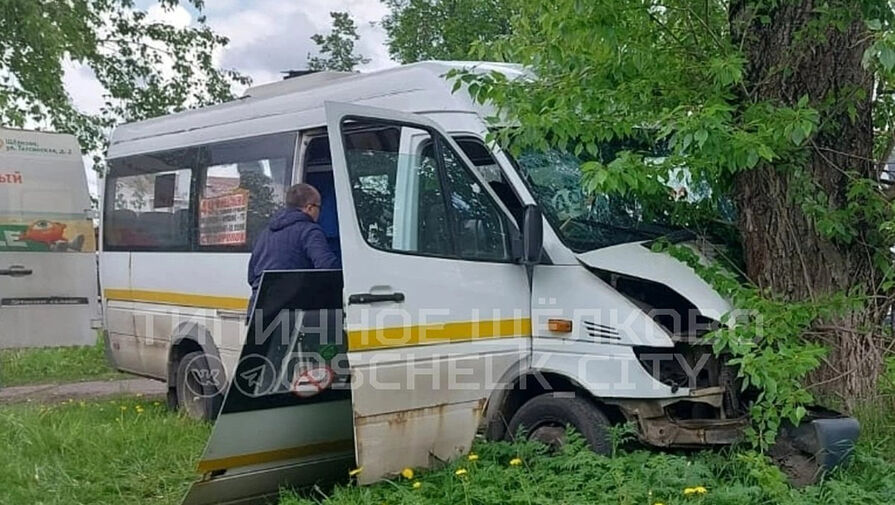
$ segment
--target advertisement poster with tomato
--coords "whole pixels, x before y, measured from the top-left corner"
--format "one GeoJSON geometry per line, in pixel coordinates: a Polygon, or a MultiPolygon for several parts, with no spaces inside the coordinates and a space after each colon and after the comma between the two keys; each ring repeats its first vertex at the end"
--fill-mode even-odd
{"type": "Polygon", "coordinates": [[[0,252],[96,252],[95,238],[92,220],[86,219],[82,216],[78,219],[72,216],[37,217],[31,219],[0,215],[0,252]]]}

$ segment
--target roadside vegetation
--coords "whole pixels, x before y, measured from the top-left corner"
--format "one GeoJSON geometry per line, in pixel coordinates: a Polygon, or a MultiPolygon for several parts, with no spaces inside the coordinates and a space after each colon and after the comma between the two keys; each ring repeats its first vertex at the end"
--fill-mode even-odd
{"type": "Polygon", "coordinates": [[[846,504],[890,504],[895,493],[895,446],[891,433],[895,427],[895,414],[890,410],[884,420],[877,411],[875,424],[883,438],[867,437],[860,445],[851,465],[830,475],[819,484],[799,489],[790,486],[779,469],[756,452],[733,449],[690,454],[653,452],[644,450],[618,451],[611,457],[600,456],[588,450],[585,442],[578,436],[557,455],[548,455],[538,443],[480,443],[471,454],[438,471],[405,471],[407,476],[367,487],[351,485],[302,493],[284,492],[279,505],[352,505],[419,504],[508,505],[555,504],[706,504],[732,505],[761,504],[811,505],[821,503],[846,504]]]}
{"type": "MultiPolygon", "coordinates": [[[[713,452],[658,452],[636,449],[624,443],[629,436],[618,430],[613,436],[617,446],[610,458],[591,453],[577,435],[559,454],[548,454],[536,443],[477,443],[472,453],[439,470],[410,469],[412,473],[364,488],[350,483],[322,489],[283,492],[279,505],[304,505],[459,504],[466,505],[571,503],[604,504],[800,504],[833,503],[890,504],[895,493],[895,404],[889,396],[858,411],[863,433],[852,464],[828,476],[822,483],[801,489],[790,488],[781,472],[759,454],[742,447],[713,452]]],[[[55,405],[14,404],[0,407],[0,503],[78,504],[116,504],[121,503],[178,504],[196,476],[194,469],[212,427],[166,410],[161,399],[130,397],[90,402],[70,401],[55,405]]]]}
{"type": "Polygon", "coordinates": [[[112,379],[128,377],[110,368],[105,357],[103,343],[99,341],[93,346],[49,348],[6,349],[0,350],[0,387],[25,385],[112,379]]]}
{"type": "Polygon", "coordinates": [[[0,503],[57,505],[86,504],[177,504],[195,477],[194,469],[210,430],[210,425],[191,420],[168,411],[161,400],[132,397],[96,402],[80,402],[75,400],[52,406],[21,404],[0,407],[0,494],[0,503]]]}
{"type": "Polygon", "coordinates": [[[535,443],[477,443],[471,454],[436,471],[408,469],[394,479],[371,486],[346,485],[300,492],[283,491],[279,505],[338,505],[425,504],[498,505],[567,504],[658,505],[689,504],[738,505],[756,504],[811,505],[821,503],[844,504],[891,504],[895,495],[895,359],[890,359],[875,402],[858,405],[854,412],[862,424],[862,434],[851,462],[826,476],[816,485],[800,488],[791,487],[781,470],[761,454],[745,445],[712,452],[659,452],[631,448],[630,435],[621,430],[613,432],[614,448],[611,456],[600,456],[590,451],[581,437],[570,433],[571,442],[557,454],[549,454],[542,445],[535,443]]]}

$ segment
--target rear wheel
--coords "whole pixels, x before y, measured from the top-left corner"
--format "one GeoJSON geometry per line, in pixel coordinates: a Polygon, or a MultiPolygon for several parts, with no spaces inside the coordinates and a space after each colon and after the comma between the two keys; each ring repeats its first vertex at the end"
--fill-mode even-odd
{"type": "Polygon", "coordinates": [[[177,403],[181,411],[191,418],[205,420],[211,420],[215,419],[221,404],[222,396],[218,377],[214,374],[209,366],[204,354],[200,351],[189,353],[182,357],[178,365],[176,377],[175,392],[177,403]]]}
{"type": "Polygon", "coordinates": [[[536,397],[524,404],[513,416],[508,426],[508,437],[513,439],[520,430],[531,440],[537,440],[557,449],[566,443],[565,429],[570,426],[583,435],[592,450],[599,454],[609,454],[611,450],[608,430],[610,423],[606,416],[589,400],[573,396],[564,396],[569,393],[548,393],[536,397]]]}

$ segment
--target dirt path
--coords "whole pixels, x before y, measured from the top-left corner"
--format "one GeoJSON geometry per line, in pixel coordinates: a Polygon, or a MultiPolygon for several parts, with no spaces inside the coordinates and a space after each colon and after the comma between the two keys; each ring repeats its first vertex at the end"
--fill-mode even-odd
{"type": "Polygon", "coordinates": [[[58,384],[32,385],[0,388],[0,404],[19,403],[25,402],[48,403],[77,399],[125,395],[164,396],[166,389],[165,383],[150,379],[140,378],[122,380],[106,381],[93,381],[58,384]]]}

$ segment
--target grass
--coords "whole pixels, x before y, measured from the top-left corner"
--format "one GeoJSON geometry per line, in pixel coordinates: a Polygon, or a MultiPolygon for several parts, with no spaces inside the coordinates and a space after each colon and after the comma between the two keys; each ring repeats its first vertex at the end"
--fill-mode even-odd
{"type": "Polygon", "coordinates": [[[819,503],[846,504],[891,504],[895,498],[895,461],[892,440],[873,438],[883,434],[891,438],[895,425],[895,411],[874,412],[873,430],[864,437],[850,465],[829,475],[819,484],[800,489],[791,488],[780,471],[763,457],[750,451],[732,449],[683,455],[648,451],[619,452],[613,457],[599,456],[589,451],[578,436],[557,455],[548,455],[536,444],[480,443],[474,449],[478,458],[474,462],[465,457],[438,471],[417,471],[413,479],[401,478],[366,487],[349,485],[337,487],[323,494],[318,490],[312,495],[287,491],[282,493],[280,505],[391,505],[454,504],[471,505],[594,504],[619,505],[692,504],[735,505],[760,504],[813,505],[819,503]],[[522,464],[514,467],[509,461],[520,457],[522,464]]]}
{"type": "MultiPolygon", "coordinates": [[[[848,504],[890,504],[895,502],[895,403],[885,400],[858,410],[864,431],[852,464],[829,475],[822,483],[798,490],[789,487],[780,471],[761,456],[741,449],[686,454],[645,451],[617,451],[613,458],[592,454],[577,436],[559,455],[547,455],[539,444],[476,443],[476,461],[465,457],[438,470],[416,470],[413,480],[400,477],[370,486],[343,485],[311,492],[283,491],[279,505],[421,505],[425,504],[468,505],[602,504],[611,505],[745,505],[758,504],[813,505],[819,503],[848,504]],[[522,464],[509,464],[516,457],[522,464]]],[[[155,505],[177,504],[196,475],[193,471],[211,427],[171,413],[163,405],[138,397],[84,403],[74,401],[52,406],[25,404],[0,406],[0,503],[46,505],[144,503],[155,505]]]]}
{"type": "Polygon", "coordinates": [[[145,504],[177,504],[196,475],[193,470],[210,431],[210,425],[190,420],[167,411],[163,404],[133,397],[124,399],[82,403],[76,401],[48,407],[21,404],[5,406],[0,409],[0,503],[53,505],[138,503],[145,504]]]}
{"type": "MultiPolygon", "coordinates": [[[[890,504],[895,496],[895,411],[867,408],[864,413],[865,432],[852,464],[826,478],[821,484],[801,489],[790,489],[779,470],[754,453],[730,450],[689,454],[676,454],[638,450],[605,457],[591,453],[577,436],[559,455],[548,455],[539,444],[476,443],[476,461],[464,457],[439,470],[417,470],[413,479],[398,478],[370,486],[344,485],[311,494],[283,491],[279,505],[408,505],[437,504],[488,505],[578,504],[647,505],[661,504],[716,505],[779,504],[806,505],[820,503],[890,504]],[[522,460],[520,465],[509,464],[515,458],[522,460]]],[[[195,476],[193,470],[211,427],[168,412],[162,404],[132,397],[123,399],[84,403],[73,401],[54,406],[16,405],[0,407],[0,502],[48,505],[134,503],[177,504],[195,476]]]]}
{"type": "Polygon", "coordinates": [[[0,386],[4,387],[11,386],[92,380],[103,380],[127,377],[111,368],[106,361],[103,343],[99,341],[94,346],[48,348],[6,349],[0,350],[0,386]]]}

